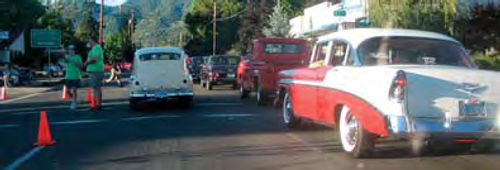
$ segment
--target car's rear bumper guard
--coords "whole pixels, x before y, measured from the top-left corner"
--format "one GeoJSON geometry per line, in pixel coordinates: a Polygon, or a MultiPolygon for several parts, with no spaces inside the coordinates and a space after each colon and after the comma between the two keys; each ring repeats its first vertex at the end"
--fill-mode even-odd
{"type": "Polygon", "coordinates": [[[192,92],[178,92],[174,93],[169,93],[165,95],[160,96],[155,94],[147,93],[132,93],[131,92],[130,97],[139,98],[162,98],[175,97],[190,96],[194,96],[194,93],[192,92]]]}
{"type": "Polygon", "coordinates": [[[392,136],[396,136],[401,137],[424,133],[429,134],[435,134],[435,136],[445,136],[468,137],[480,137],[485,136],[496,138],[500,138],[500,125],[498,125],[496,120],[492,120],[488,119],[487,120],[451,121],[447,121],[439,119],[423,118],[410,118],[403,116],[388,116],[388,130],[389,128],[392,136]]]}

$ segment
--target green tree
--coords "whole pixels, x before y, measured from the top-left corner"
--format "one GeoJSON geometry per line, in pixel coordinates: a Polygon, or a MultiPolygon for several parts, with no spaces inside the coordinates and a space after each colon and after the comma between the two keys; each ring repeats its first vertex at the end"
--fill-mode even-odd
{"type": "MultiPolygon", "coordinates": [[[[213,42],[212,35],[213,29],[212,25],[213,11],[213,0],[193,0],[190,8],[184,18],[184,22],[191,35],[191,37],[185,47],[188,52],[192,55],[203,55],[212,54],[212,48],[213,42]]],[[[217,0],[217,34],[217,46],[216,53],[223,54],[232,48],[234,43],[238,41],[238,32],[241,20],[240,16],[243,12],[244,0],[217,0]]]]}
{"type": "Polygon", "coordinates": [[[242,24],[240,28],[238,33],[239,37],[239,41],[235,46],[238,50],[245,54],[250,52],[252,48],[251,44],[253,39],[258,38],[264,37],[262,31],[268,22],[268,17],[272,12],[272,8],[270,8],[274,6],[274,0],[252,0],[247,3],[245,7],[245,12],[242,18],[242,24]]]}
{"type": "Polygon", "coordinates": [[[418,29],[444,33],[451,35],[456,35],[458,25],[454,24],[459,13],[458,10],[458,4],[457,0],[428,1],[429,0],[374,0],[369,2],[369,7],[370,20],[372,20],[377,27],[392,28],[397,28],[418,29]]]}
{"type": "Polygon", "coordinates": [[[62,6],[61,6],[57,8],[52,8],[48,9],[46,13],[37,20],[37,27],[45,29],[56,29],[61,30],[62,34],[62,46],[66,46],[66,45],[74,43],[76,40],[76,36],[75,38],[74,33],[73,26],[71,20],[70,20],[66,18],[62,15],[62,6]]]}
{"type": "Polygon", "coordinates": [[[90,2],[86,1],[83,6],[84,9],[82,10],[83,14],[83,18],[79,21],[78,27],[76,31],[76,37],[82,42],[86,42],[90,38],[97,38],[99,34],[98,29],[98,23],[94,17],[93,16],[93,11],[94,3],[96,2],[90,2]]]}
{"type": "Polygon", "coordinates": [[[38,17],[44,14],[45,10],[42,4],[37,0],[6,0],[1,2],[0,3],[0,29],[14,30],[15,29],[24,29],[29,27],[33,25],[38,17]]]}
{"type": "Polygon", "coordinates": [[[268,25],[264,28],[263,32],[265,36],[270,38],[283,37],[288,37],[289,32],[291,27],[289,24],[289,20],[290,18],[284,7],[281,3],[277,3],[273,9],[273,13],[269,16],[269,21],[268,25]]]}

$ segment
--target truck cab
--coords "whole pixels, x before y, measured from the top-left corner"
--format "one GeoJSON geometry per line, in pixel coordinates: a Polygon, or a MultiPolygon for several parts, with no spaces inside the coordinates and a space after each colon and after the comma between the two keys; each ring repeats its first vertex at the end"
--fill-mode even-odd
{"type": "Polygon", "coordinates": [[[278,79],[278,73],[283,70],[297,68],[303,66],[308,59],[308,43],[306,40],[285,38],[265,38],[254,40],[252,53],[244,58],[239,64],[237,75],[237,80],[239,85],[240,97],[243,98],[247,98],[250,92],[256,92],[256,99],[258,104],[264,104],[269,103],[275,98],[278,85],[277,81],[278,79]]]}

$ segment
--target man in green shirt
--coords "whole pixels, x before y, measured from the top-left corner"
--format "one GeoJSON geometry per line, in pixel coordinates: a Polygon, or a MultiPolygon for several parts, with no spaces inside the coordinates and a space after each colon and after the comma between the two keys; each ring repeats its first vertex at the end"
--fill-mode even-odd
{"type": "Polygon", "coordinates": [[[86,63],[85,61],[86,70],[89,74],[89,86],[93,88],[93,93],[96,98],[96,104],[94,108],[91,108],[92,111],[99,110],[101,109],[102,105],[102,88],[101,90],[102,83],[104,76],[104,59],[103,50],[101,46],[97,43],[95,39],[90,39],[88,44],[87,45],[90,49],[88,56],[86,63]]]}
{"type": "Polygon", "coordinates": [[[80,70],[82,67],[83,63],[81,57],[81,56],[75,54],[75,47],[74,45],[70,45],[69,47],[68,45],[68,55],[64,56],[67,63],[66,66],[65,83],[67,88],[69,89],[70,93],[69,93],[72,98],[72,101],[70,107],[71,110],[75,110],[77,106],[77,89],[80,85],[80,81],[81,75],[80,70]]]}

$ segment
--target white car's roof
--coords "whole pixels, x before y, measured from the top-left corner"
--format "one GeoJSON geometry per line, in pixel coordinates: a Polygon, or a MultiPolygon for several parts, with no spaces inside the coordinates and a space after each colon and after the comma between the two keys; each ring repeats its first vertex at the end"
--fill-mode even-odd
{"type": "Polygon", "coordinates": [[[413,37],[433,39],[449,41],[458,42],[454,39],[450,37],[443,34],[425,31],[412,30],[406,29],[394,29],[372,28],[359,28],[355,29],[351,29],[337,32],[333,33],[320,37],[318,41],[319,43],[327,41],[334,39],[342,39],[348,41],[354,47],[358,47],[359,44],[368,39],[378,37],[413,37]]]}
{"type": "Polygon", "coordinates": [[[181,53],[181,54],[185,52],[180,48],[176,47],[149,47],[147,48],[142,48],[136,51],[135,54],[137,56],[141,55],[142,54],[152,53],[157,52],[170,52],[181,53]]]}

